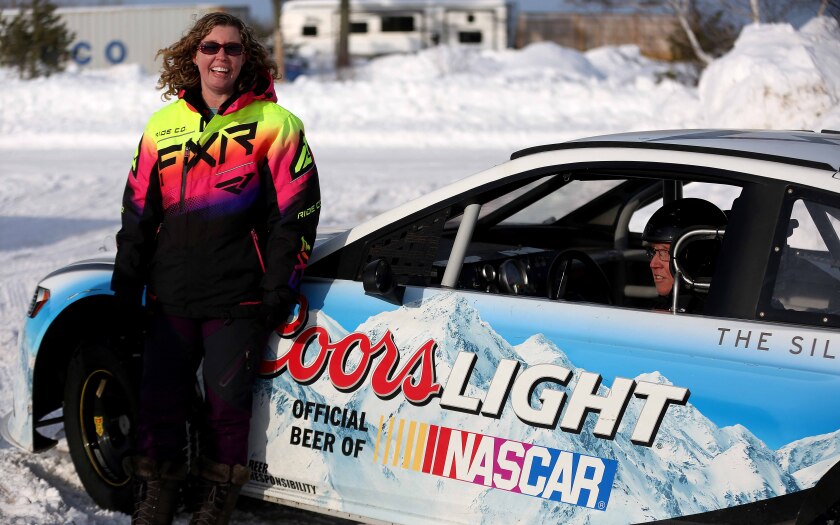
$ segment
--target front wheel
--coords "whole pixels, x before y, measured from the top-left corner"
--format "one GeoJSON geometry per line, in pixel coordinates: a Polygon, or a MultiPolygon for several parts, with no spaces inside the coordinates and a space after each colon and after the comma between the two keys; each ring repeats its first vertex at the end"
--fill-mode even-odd
{"type": "Polygon", "coordinates": [[[99,506],[108,509],[130,512],[132,501],[130,477],[123,467],[123,459],[133,453],[133,432],[137,420],[138,404],[135,384],[128,373],[129,367],[119,357],[118,349],[106,342],[83,342],[69,365],[64,396],[64,426],[71,457],[78,475],[87,492],[99,506]]]}

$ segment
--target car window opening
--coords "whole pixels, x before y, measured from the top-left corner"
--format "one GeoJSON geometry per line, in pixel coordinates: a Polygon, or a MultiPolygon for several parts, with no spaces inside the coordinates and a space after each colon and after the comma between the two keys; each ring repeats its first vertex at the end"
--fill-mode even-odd
{"type": "Polygon", "coordinates": [[[840,310],[840,208],[806,199],[795,199],[791,208],[790,217],[786,224],[786,237],[779,251],[779,265],[770,302],[771,309],[784,319],[795,321],[837,326],[840,310]]]}
{"type": "MultiPolygon", "coordinates": [[[[539,298],[558,297],[549,280],[557,278],[557,264],[564,266],[561,299],[644,309],[668,308],[672,295],[665,301],[659,296],[652,280],[650,264],[641,235],[646,223],[663,202],[663,192],[675,191],[685,199],[703,198],[723,210],[729,211],[742,189],[736,186],[672,178],[668,186],[656,177],[630,177],[612,173],[582,174],[558,173],[523,182],[503,192],[472,197],[482,202],[468,247],[464,248],[461,236],[464,214],[459,207],[447,221],[433,266],[432,284],[453,288],[452,275],[458,275],[454,287],[458,289],[539,298]]],[[[700,309],[709,290],[725,228],[715,234],[686,242],[681,267],[683,275],[678,277],[685,301],[697,295],[700,309]]]]}

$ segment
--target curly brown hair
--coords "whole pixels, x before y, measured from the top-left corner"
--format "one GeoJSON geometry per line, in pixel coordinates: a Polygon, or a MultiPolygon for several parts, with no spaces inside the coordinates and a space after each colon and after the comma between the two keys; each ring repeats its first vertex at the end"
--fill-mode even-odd
{"type": "Polygon", "coordinates": [[[238,29],[245,52],[245,59],[236,86],[239,91],[243,91],[251,87],[262,72],[268,72],[274,79],[279,78],[276,63],[265,48],[258,40],[252,28],[237,17],[223,12],[214,12],[205,15],[196,21],[193,27],[179,40],[167,48],[159,50],[156,56],[163,56],[163,63],[157,89],[165,89],[162,98],[166,100],[178,94],[180,90],[193,88],[200,85],[200,76],[197,66],[193,63],[193,59],[202,40],[217,26],[230,26],[238,29]]]}

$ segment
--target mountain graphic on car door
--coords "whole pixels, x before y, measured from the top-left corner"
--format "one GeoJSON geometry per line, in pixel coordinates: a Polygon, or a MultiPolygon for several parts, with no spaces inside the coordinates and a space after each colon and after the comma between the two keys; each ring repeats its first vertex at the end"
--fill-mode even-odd
{"type": "MultiPolygon", "coordinates": [[[[308,312],[308,320],[293,336],[271,341],[263,364],[267,379],[258,385],[251,448],[252,466],[262,467],[265,475],[253,477],[246,490],[348,512],[363,507],[376,518],[405,522],[428,520],[495,523],[520,521],[532,523],[585,520],[593,512],[599,523],[628,523],[698,513],[790,493],[812,486],[819,475],[807,470],[827,469],[840,458],[840,432],[805,437],[775,451],[740,423],[719,426],[691,402],[705,397],[720,398],[686,383],[671,384],[667,370],[682,370],[659,352],[646,351],[649,344],[628,333],[621,348],[610,342],[622,315],[630,315],[656,326],[676,318],[648,312],[623,312],[616,309],[447,291],[428,291],[387,312],[375,298],[356,302],[351,310],[332,308],[328,297],[308,312]],[[576,417],[570,414],[588,392],[574,393],[585,388],[622,406],[619,410],[584,411],[576,417]],[[560,371],[570,371],[565,383],[540,373],[531,374],[531,383],[517,386],[533,370],[560,371]],[[276,368],[283,357],[299,361],[296,368],[276,368]],[[518,362],[513,372],[500,373],[503,363],[518,362]],[[804,445],[814,452],[806,458],[794,452],[804,445]],[[355,374],[355,383],[330,378],[355,374]],[[368,304],[381,310],[364,318],[368,304]],[[396,350],[400,361],[383,365],[396,350]],[[396,392],[389,378],[403,381],[396,392]],[[424,377],[432,364],[434,376],[424,377]]],[[[680,354],[680,359],[695,359],[696,374],[704,373],[703,359],[680,354]]],[[[767,380],[760,375],[743,375],[743,382],[767,380]]]]}

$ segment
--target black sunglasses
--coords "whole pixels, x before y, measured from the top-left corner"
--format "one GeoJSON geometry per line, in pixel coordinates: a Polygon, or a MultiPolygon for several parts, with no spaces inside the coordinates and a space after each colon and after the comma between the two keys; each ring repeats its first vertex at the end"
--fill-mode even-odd
{"type": "Polygon", "coordinates": [[[244,46],[239,43],[230,43],[222,45],[216,42],[203,42],[198,45],[198,50],[204,54],[211,55],[216,55],[223,47],[226,54],[230,56],[238,56],[244,53],[244,46]]]}

